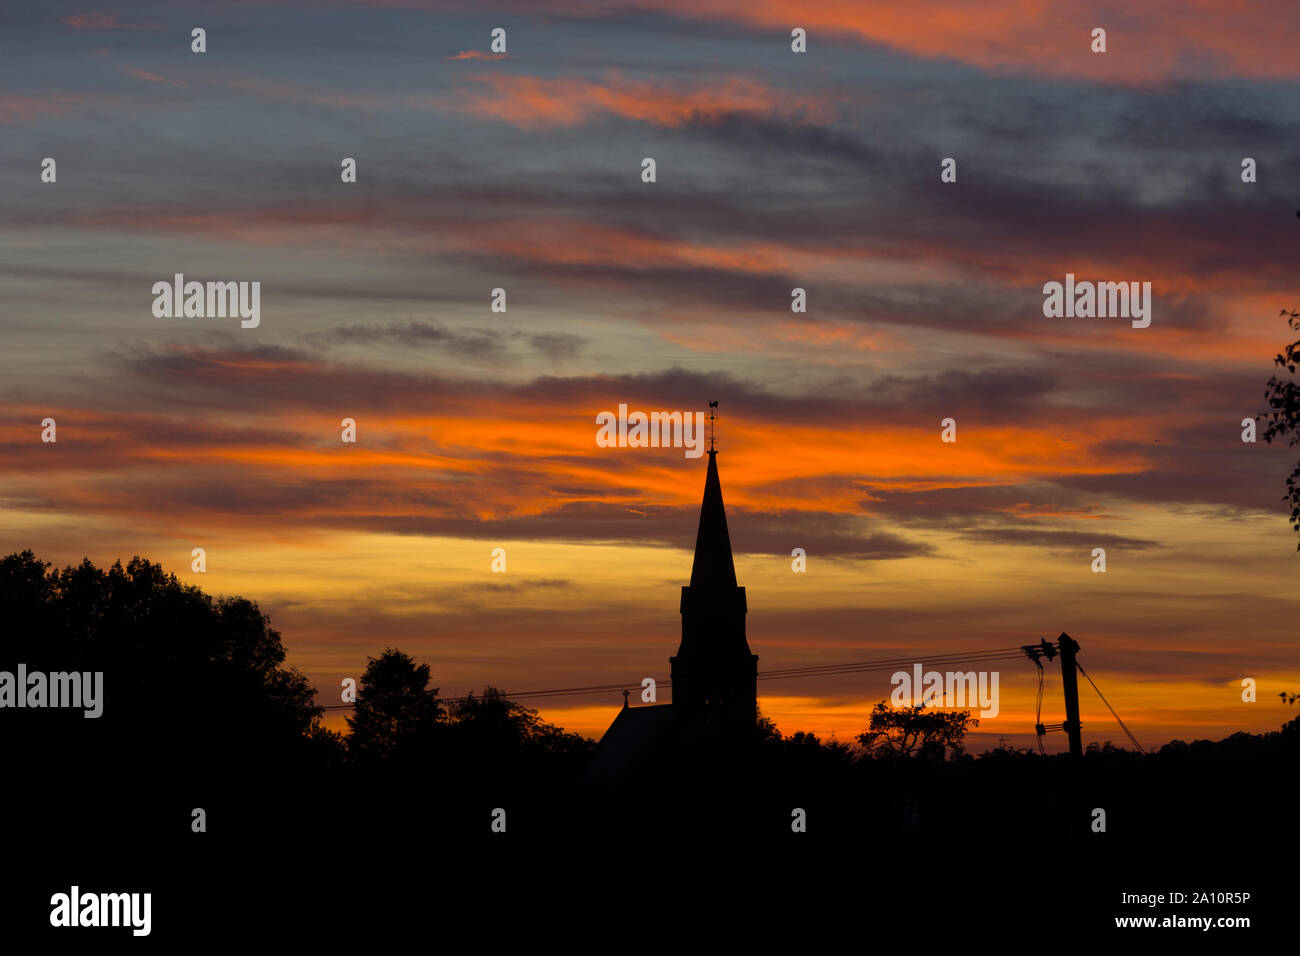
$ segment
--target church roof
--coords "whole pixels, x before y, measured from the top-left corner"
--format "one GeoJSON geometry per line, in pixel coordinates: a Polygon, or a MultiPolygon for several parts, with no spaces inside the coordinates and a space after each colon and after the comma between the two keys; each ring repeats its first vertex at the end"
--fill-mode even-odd
{"type": "Polygon", "coordinates": [[[628,783],[645,764],[670,727],[677,713],[671,703],[636,707],[623,707],[600,741],[582,778],[583,786],[616,787],[628,783]]]}
{"type": "Polygon", "coordinates": [[[691,589],[698,592],[711,591],[724,591],[737,588],[737,582],[716,461],[716,451],[710,448],[706,482],[701,510],[690,583],[691,589]]]}

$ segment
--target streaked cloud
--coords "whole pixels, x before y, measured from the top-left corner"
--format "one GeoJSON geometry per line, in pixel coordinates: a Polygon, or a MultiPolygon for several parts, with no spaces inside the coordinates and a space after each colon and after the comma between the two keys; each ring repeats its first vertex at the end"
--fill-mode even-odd
{"type": "Polygon", "coordinates": [[[117,13],[99,12],[85,12],[71,15],[63,18],[62,23],[75,29],[84,30],[129,31],[162,29],[158,24],[137,24],[121,22],[117,13]]]}
{"type": "Polygon", "coordinates": [[[445,57],[446,60],[499,60],[508,58],[508,54],[502,53],[491,53],[475,50],[463,50],[452,56],[445,57]]]}
{"type": "Polygon", "coordinates": [[[182,81],[171,79],[140,68],[130,67],[132,68],[126,68],[125,72],[132,77],[143,80],[147,82],[165,84],[187,89],[190,85],[182,81]]]}
{"type": "Polygon", "coordinates": [[[773,88],[745,77],[729,77],[704,86],[683,82],[670,83],[639,81],[612,74],[599,81],[497,73],[471,77],[457,108],[467,112],[502,120],[525,129],[574,126],[604,115],[648,122],[657,126],[708,125],[735,113],[777,114],[800,121],[827,123],[834,119],[833,107],[824,100],[773,88]]]}

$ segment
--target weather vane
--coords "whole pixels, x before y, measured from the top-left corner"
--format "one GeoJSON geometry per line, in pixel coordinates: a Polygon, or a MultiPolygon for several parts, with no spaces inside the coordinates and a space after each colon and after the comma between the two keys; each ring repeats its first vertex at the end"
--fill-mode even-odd
{"type": "Polygon", "coordinates": [[[710,413],[710,452],[715,452],[715,425],[716,415],[714,411],[718,406],[718,401],[709,401],[710,413]]]}

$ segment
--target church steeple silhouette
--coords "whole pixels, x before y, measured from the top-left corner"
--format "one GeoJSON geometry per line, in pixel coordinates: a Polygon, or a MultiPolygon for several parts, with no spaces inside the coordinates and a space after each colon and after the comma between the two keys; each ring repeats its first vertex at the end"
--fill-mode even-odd
{"type": "Polygon", "coordinates": [[[673,703],[685,717],[702,718],[713,726],[752,727],[757,715],[756,694],[757,656],[750,652],[744,626],[747,610],[745,591],[737,582],[718,471],[716,447],[708,449],[708,464],[690,583],[682,588],[680,607],[682,619],[682,638],[677,654],[670,659],[673,703]]]}
{"type": "Polygon", "coordinates": [[[690,583],[681,589],[682,638],[676,655],[670,658],[672,703],[630,707],[626,700],[599,744],[582,778],[583,786],[612,787],[627,786],[674,753],[691,751],[695,745],[704,744],[709,760],[735,750],[732,745],[754,733],[757,717],[757,656],[751,653],[744,630],[747,608],[745,590],[737,582],[716,459],[717,453],[712,436],[690,583]]]}

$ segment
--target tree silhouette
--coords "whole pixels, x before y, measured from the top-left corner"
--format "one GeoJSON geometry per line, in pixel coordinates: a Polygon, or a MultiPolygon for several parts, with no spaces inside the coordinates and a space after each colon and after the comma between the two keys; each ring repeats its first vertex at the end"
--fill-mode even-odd
{"type": "Polygon", "coordinates": [[[467,787],[488,790],[502,786],[550,787],[577,781],[595,745],[593,741],[544,721],[537,711],[510,700],[494,687],[487,686],[481,696],[470,695],[451,706],[448,724],[448,767],[467,787]]]}
{"type": "MultiPolygon", "coordinates": [[[[313,688],[297,669],[283,667],[286,655],[278,633],[256,604],[241,597],[213,598],[139,556],[101,571],[87,559],[78,566],[55,571],[28,550],[0,558],[0,598],[7,624],[0,646],[0,666],[9,669],[22,662],[31,670],[75,670],[104,672],[104,713],[99,726],[128,736],[134,749],[175,767],[177,762],[208,766],[227,757],[245,763],[261,757],[277,765],[311,738],[327,742],[331,736],[321,728],[313,688]]],[[[50,727],[54,717],[17,713],[15,719],[31,718],[39,726],[50,727]]]]}
{"type": "Polygon", "coordinates": [[[470,694],[453,706],[450,716],[461,746],[476,750],[495,751],[499,754],[529,749],[553,753],[565,753],[575,750],[585,752],[593,747],[592,741],[577,734],[567,733],[561,728],[543,721],[538,712],[508,699],[496,687],[486,686],[481,697],[470,694]]]}
{"type": "Polygon", "coordinates": [[[756,706],[755,711],[756,715],[755,728],[755,740],[759,742],[780,742],[783,738],[774,721],[763,714],[760,707],[756,706]]]}
{"type": "Polygon", "coordinates": [[[868,729],[857,737],[869,757],[887,761],[917,758],[939,762],[963,753],[967,727],[978,726],[978,719],[973,719],[969,711],[949,712],[932,709],[924,709],[923,705],[895,709],[882,701],[872,710],[868,729]]]}
{"type": "Polygon", "coordinates": [[[278,633],[255,603],[240,597],[214,598],[139,556],[102,570],[88,561],[56,571],[28,550],[0,558],[0,671],[59,672],[102,673],[102,716],[87,720],[80,709],[5,709],[1,714],[7,775],[25,782],[26,828],[35,834],[50,821],[85,818],[94,834],[128,833],[144,842],[153,834],[188,832],[188,818],[179,829],[173,815],[203,806],[227,833],[241,825],[252,831],[266,819],[265,794],[310,785],[311,775],[335,762],[341,750],[339,737],[323,728],[311,685],[299,671],[284,666],[286,654],[278,633]],[[85,780],[100,780],[93,801],[85,800],[85,780]]]}
{"type": "MultiPolygon", "coordinates": [[[[1272,411],[1256,418],[1267,423],[1262,436],[1270,445],[1275,437],[1281,439],[1290,435],[1289,446],[1300,444],[1300,384],[1274,376],[1269,381],[1265,395],[1272,411]]],[[[1287,478],[1287,493],[1282,499],[1291,505],[1290,521],[1295,530],[1300,534],[1300,461],[1287,478]]],[[[1295,376],[1300,359],[1300,339],[1287,345],[1284,352],[1275,356],[1274,363],[1295,376]]],[[[1283,310],[1279,314],[1287,317],[1289,328],[1300,331],[1300,312],[1283,310]]]]}
{"type": "Polygon", "coordinates": [[[406,759],[427,754],[444,713],[437,698],[438,688],[429,689],[430,667],[426,664],[417,665],[411,657],[394,648],[388,648],[377,657],[370,658],[362,678],[353,714],[346,718],[351,731],[348,741],[349,755],[362,762],[380,759],[406,759]]]}

